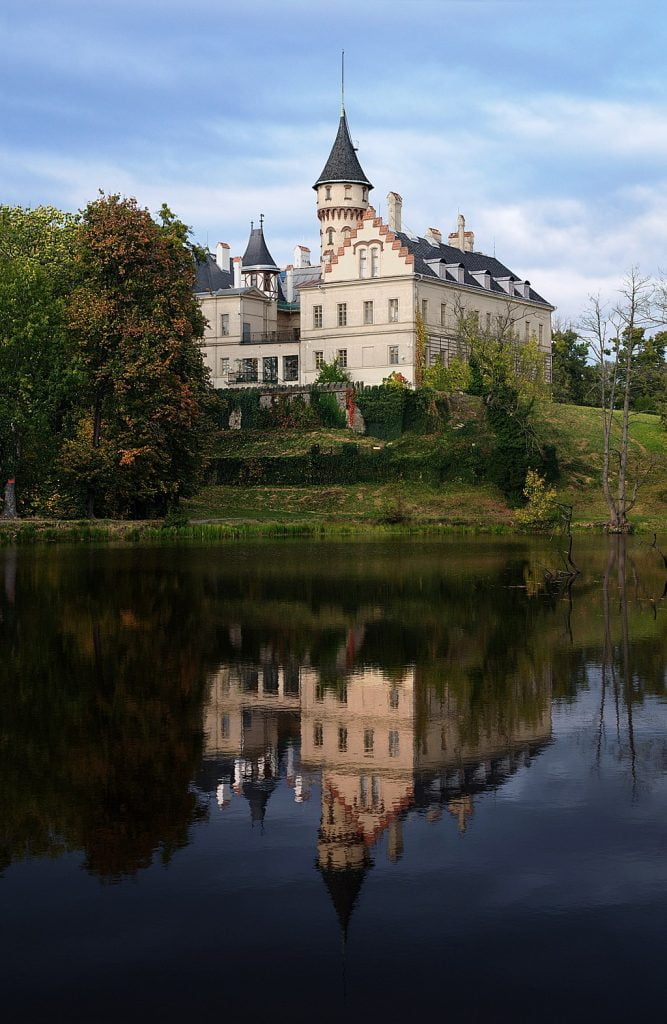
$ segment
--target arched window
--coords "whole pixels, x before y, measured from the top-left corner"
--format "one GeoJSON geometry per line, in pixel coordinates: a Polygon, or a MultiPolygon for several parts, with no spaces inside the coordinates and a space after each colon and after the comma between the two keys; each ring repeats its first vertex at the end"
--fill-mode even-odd
{"type": "Polygon", "coordinates": [[[328,228],[327,231],[327,244],[331,245],[333,244],[334,236],[334,229],[332,228],[328,228]]]}
{"type": "Polygon", "coordinates": [[[371,249],[371,277],[375,278],[379,276],[379,250],[376,246],[371,249]]]}
{"type": "Polygon", "coordinates": [[[359,278],[367,278],[367,251],[364,247],[359,250],[359,278]]]}

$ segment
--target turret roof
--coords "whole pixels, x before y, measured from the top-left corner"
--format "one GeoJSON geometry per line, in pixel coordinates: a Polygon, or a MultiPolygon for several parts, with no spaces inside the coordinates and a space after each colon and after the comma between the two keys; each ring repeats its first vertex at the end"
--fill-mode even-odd
{"type": "Polygon", "coordinates": [[[344,109],[341,114],[337,135],[327,161],[321,174],[313,187],[317,189],[319,185],[332,182],[358,183],[365,185],[369,188],[373,187],[360,165],[356,152],[351,139],[344,109]]]}
{"type": "Polygon", "coordinates": [[[251,230],[249,240],[244,254],[242,258],[242,268],[247,269],[265,267],[277,270],[279,269],[269,251],[264,236],[262,223],[260,223],[260,228],[255,228],[251,224],[251,230]]]}

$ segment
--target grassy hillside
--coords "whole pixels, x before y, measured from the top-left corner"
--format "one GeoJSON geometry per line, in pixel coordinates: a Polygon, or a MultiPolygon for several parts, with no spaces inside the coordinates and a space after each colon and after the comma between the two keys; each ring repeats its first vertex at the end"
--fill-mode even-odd
{"type": "MultiPolygon", "coordinates": [[[[219,454],[223,459],[302,458],[317,444],[324,455],[337,453],[353,441],[363,454],[383,453],[388,446],[398,474],[414,477],[383,483],[342,483],[313,486],[297,485],[209,486],[185,505],[192,520],[249,523],[372,524],[441,525],[488,529],[511,529],[515,518],[502,493],[491,485],[467,482],[455,476],[438,485],[419,478],[421,462],[437,447],[445,448],[461,424],[453,424],[448,436],[430,437],[407,435],[393,443],[355,435],[346,430],[259,432],[227,432],[221,439],[219,454]]],[[[601,526],[607,518],[600,488],[600,415],[598,410],[546,403],[539,410],[539,433],[543,440],[556,445],[562,476],[556,487],[561,499],[574,507],[574,522],[582,526],[601,526]]],[[[632,454],[652,466],[632,519],[637,529],[667,531],[667,436],[656,416],[634,413],[631,419],[632,454]]],[[[485,427],[473,413],[466,425],[466,445],[485,444],[485,427]]]]}

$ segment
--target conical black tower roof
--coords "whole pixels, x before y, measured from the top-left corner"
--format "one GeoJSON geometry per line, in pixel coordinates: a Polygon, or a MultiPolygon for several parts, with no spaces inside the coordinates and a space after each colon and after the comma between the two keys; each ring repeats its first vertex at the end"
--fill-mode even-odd
{"type": "Polygon", "coordinates": [[[251,224],[251,230],[249,240],[244,254],[242,258],[242,267],[245,269],[253,268],[272,269],[279,270],[268,249],[264,236],[262,223],[260,220],[260,228],[255,228],[251,224]]]}
{"type": "Polygon", "coordinates": [[[333,903],[339,921],[343,941],[346,942],[350,920],[359,895],[360,890],[367,872],[370,865],[366,863],[360,866],[338,869],[328,866],[320,866],[319,870],[333,903]]]}
{"type": "Polygon", "coordinates": [[[343,110],[341,114],[337,135],[325,166],[320,176],[312,188],[317,189],[320,184],[338,182],[363,184],[372,190],[373,186],[366,176],[360,164],[350,136],[345,111],[343,110]]]}

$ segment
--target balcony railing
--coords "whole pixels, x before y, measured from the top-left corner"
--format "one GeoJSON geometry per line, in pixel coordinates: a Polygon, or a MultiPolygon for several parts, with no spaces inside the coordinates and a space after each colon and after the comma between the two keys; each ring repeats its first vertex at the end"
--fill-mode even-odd
{"type": "Polygon", "coordinates": [[[258,332],[252,332],[244,335],[241,339],[241,344],[260,344],[287,343],[298,342],[300,339],[300,328],[294,328],[286,331],[258,332]]]}

